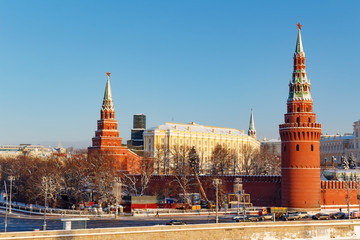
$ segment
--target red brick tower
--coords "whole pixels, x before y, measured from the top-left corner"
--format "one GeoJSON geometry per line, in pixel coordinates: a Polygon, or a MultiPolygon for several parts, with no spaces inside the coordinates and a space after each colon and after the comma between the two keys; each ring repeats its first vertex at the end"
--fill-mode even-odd
{"type": "Polygon", "coordinates": [[[289,96],[287,102],[287,112],[285,115],[285,123],[279,126],[281,140],[282,154],[281,169],[282,167],[282,205],[291,208],[320,208],[320,152],[319,143],[321,132],[321,124],[316,123],[316,116],[313,112],[313,104],[310,92],[310,81],[308,81],[305,69],[305,56],[301,39],[301,26],[299,22],[298,27],[298,35],[294,57],[294,68],[292,78],[289,85],[289,96]]]}
{"type": "Polygon", "coordinates": [[[131,151],[126,147],[122,146],[122,139],[119,135],[119,131],[117,129],[118,122],[115,119],[115,111],[112,98],[110,83],[110,74],[111,73],[107,72],[107,80],[102,107],[100,111],[100,119],[97,124],[97,129],[95,133],[95,137],[92,138],[92,147],[88,148],[90,154],[100,151],[114,157],[118,162],[119,169],[132,171],[137,168],[137,162],[139,161],[140,157],[131,151]]]}

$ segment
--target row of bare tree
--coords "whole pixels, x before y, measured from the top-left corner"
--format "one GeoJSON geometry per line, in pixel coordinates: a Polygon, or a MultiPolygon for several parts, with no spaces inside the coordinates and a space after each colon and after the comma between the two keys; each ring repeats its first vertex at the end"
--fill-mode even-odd
{"type": "MultiPolygon", "coordinates": [[[[176,149],[171,151],[171,155],[166,162],[164,157],[146,158],[132,165],[132,171],[119,171],[117,160],[105,152],[101,152],[87,156],[86,154],[77,154],[69,158],[56,156],[46,159],[32,157],[24,155],[14,158],[0,158],[1,189],[4,189],[4,183],[10,176],[14,176],[13,187],[13,200],[33,204],[43,204],[45,196],[45,188],[47,188],[47,200],[50,206],[59,206],[67,208],[76,203],[90,202],[94,200],[106,204],[114,204],[117,196],[114,192],[114,185],[121,183],[122,193],[133,196],[141,196],[145,194],[155,194],[165,196],[173,195],[178,196],[185,196],[193,186],[197,184],[194,178],[194,171],[199,174],[207,173],[216,177],[229,174],[247,174],[258,175],[262,174],[275,175],[280,174],[280,158],[272,151],[264,148],[261,152],[255,151],[246,151],[244,156],[240,159],[219,145],[215,149],[210,160],[210,165],[204,169],[201,159],[194,148],[190,149],[176,149]],[[163,174],[168,173],[172,175],[172,182],[158,188],[148,189],[151,178],[154,174],[163,174]]],[[[205,188],[209,185],[211,189],[211,184],[206,184],[205,188]]]]}
{"type": "MultiPolygon", "coordinates": [[[[43,204],[45,196],[45,188],[48,203],[51,207],[59,206],[67,208],[76,203],[90,202],[95,200],[105,204],[115,203],[114,187],[117,183],[121,183],[124,192],[129,195],[143,195],[153,172],[152,161],[143,161],[139,162],[137,168],[141,177],[131,174],[127,171],[119,171],[118,164],[115,158],[108,154],[99,152],[99,153],[89,155],[83,154],[74,155],[70,158],[63,158],[55,156],[48,159],[32,157],[24,155],[14,158],[0,158],[1,181],[0,186],[3,191],[6,182],[10,175],[15,178],[12,185],[13,196],[12,200],[32,204],[43,204]]],[[[9,189],[9,182],[7,186],[9,189]]]]}
{"type": "MultiPolygon", "coordinates": [[[[270,149],[266,147],[262,149],[256,149],[249,146],[244,148],[241,154],[238,153],[220,145],[216,145],[210,156],[207,160],[203,154],[199,155],[197,166],[197,171],[202,174],[217,175],[280,175],[280,157],[274,149],[270,149]]],[[[170,148],[164,145],[157,146],[154,152],[154,170],[156,174],[175,174],[178,168],[188,161],[188,156],[191,149],[190,147],[177,146],[170,148]]]]}

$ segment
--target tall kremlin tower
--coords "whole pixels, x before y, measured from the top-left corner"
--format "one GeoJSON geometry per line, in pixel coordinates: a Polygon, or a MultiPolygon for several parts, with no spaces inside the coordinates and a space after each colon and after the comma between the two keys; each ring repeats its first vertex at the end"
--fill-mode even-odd
{"type": "Polygon", "coordinates": [[[123,138],[119,137],[119,132],[117,128],[118,124],[117,120],[115,120],[115,108],[114,108],[110,84],[110,74],[111,73],[107,72],[107,80],[102,106],[100,112],[100,119],[97,123],[97,129],[95,133],[95,137],[92,138],[92,147],[88,147],[89,154],[92,154],[96,152],[101,152],[116,159],[118,163],[118,168],[121,170],[127,170],[132,172],[137,169],[137,164],[141,157],[131,151],[126,147],[122,146],[122,139],[123,138]]]}
{"type": "Polygon", "coordinates": [[[310,92],[310,82],[307,78],[305,67],[305,54],[303,48],[301,37],[301,26],[299,22],[298,27],[298,34],[294,56],[294,66],[292,78],[289,84],[289,96],[287,102],[287,112],[284,116],[285,123],[279,125],[279,129],[281,140],[281,162],[282,182],[281,186],[282,196],[282,206],[292,208],[305,208],[309,209],[320,208],[320,151],[319,144],[321,132],[321,124],[316,123],[316,116],[313,112],[313,103],[310,92]]]}

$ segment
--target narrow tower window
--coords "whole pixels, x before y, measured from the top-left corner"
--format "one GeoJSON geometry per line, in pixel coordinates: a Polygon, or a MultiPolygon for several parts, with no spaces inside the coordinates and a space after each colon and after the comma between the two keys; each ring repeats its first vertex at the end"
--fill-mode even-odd
{"type": "Polygon", "coordinates": [[[297,112],[300,112],[300,107],[298,107],[297,110],[297,112]]]}
{"type": "Polygon", "coordinates": [[[296,151],[299,151],[299,144],[297,144],[296,147],[296,151]]]}
{"type": "Polygon", "coordinates": [[[283,150],[284,148],[284,152],[286,152],[286,145],[284,145],[283,150]]]}
{"type": "Polygon", "coordinates": [[[309,124],[311,121],[310,116],[308,119],[309,124]]]}
{"type": "Polygon", "coordinates": [[[113,114],[109,113],[109,118],[113,117],[111,115],[113,114]]]}
{"type": "Polygon", "coordinates": [[[105,118],[107,118],[107,113],[105,111],[105,118]]]}
{"type": "Polygon", "coordinates": [[[296,120],[298,124],[299,122],[300,124],[300,120],[298,116],[296,120]]]}
{"type": "Polygon", "coordinates": [[[311,146],[311,151],[314,151],[314,147],[312,143],[311,146]]]}

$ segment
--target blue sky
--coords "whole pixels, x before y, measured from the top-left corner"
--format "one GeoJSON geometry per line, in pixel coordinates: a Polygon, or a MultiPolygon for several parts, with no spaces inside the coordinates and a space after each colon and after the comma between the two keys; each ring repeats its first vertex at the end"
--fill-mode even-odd
{"type": "Polygon", "coordinates": [[[170,1],[74,1],[0,0],[0,107],[1,117],[0,144],[38,143],[55,145],[60,139],[65,146],[88,147],[96,129],[106,82],[106,72],[110,70],[112,91],[120,133],[124,140],[129,139],[133,114],[144,113],[147,117],[147,127],[153,127],[168,121],[184,123],[191,122],[213,126],[230,127],[247,130],[249,125],[250,112],[253,107],[258,138],[278,138],[278,124],[282,123],[288,94],[288,85],[292,71],[292,60],[297,34],[297,23],[301,21],[304,49],[306,54],[307,72],[312,84],[312,94],[317,121],[322,124],[324,134],[352,132],[352,123],[360,119],[359,102],[360,30],[359,1],[170,1]]]}

